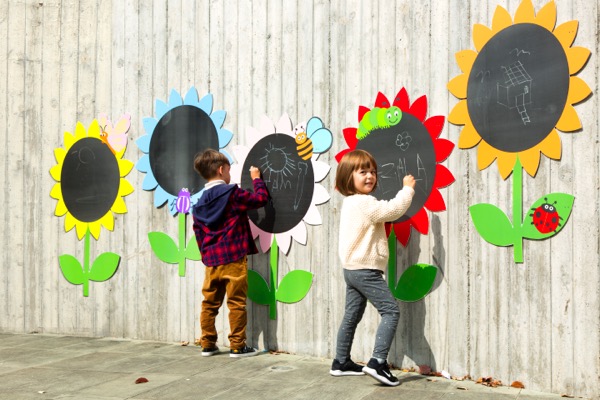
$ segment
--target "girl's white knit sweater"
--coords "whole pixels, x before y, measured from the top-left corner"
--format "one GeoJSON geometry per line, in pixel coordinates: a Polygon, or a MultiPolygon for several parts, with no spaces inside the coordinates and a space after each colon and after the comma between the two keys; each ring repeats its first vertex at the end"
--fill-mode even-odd
{"type": "Polygon", "coordinates": [[[339,238],[339,254],[343,268],[355,270],[360,269],[378,269],[385,272],[389,254],[384,223],[398,219],[408,210],[415,192],[411,187],[405,186],[397,194],[395,198],[388,201],[384,200],[378,200],[371,195],[357,194],[346,197],[341,208],[339,238]]]}

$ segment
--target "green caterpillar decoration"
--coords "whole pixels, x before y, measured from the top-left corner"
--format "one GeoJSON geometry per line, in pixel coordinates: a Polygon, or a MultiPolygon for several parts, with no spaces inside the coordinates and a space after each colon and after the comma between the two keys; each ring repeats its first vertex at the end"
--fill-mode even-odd
{"type": "Polygon", "coordinates": [[[374,130],[380,128],[388,128],[398,124],[402,118],[402,112],[398,107],[394,106],[387,108],[374,108],[365,113],[359,124],[356,136],[358,140],[362,140],[374,130]]]}

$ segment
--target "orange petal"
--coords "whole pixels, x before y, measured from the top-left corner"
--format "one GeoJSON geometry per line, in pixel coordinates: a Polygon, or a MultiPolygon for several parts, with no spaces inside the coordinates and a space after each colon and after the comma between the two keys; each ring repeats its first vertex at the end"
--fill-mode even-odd
{"type": "Polygon", "coordinates": [[[491,38],[493,34],[492,30],[486,26],[481,24],[475,24],[473,27],[473,41],[476,49],[479,53],[485,45],[491,38]]]}
{"type": "Polygon", "coordinates": [[[571,75],[575,74],[581,70],[587,61],[590,56],[591,52],[587,49],[583,47],[572,47],[565,50],[567,56],[567,60],[569,65],[569,74],[571,75]]]}
{"type": "Polygon", "coordinates": [[[582,128],[581,122],[576,111],[574,107],[568,104],[566,104],[562,114],[559,120],[556,125],[556,128],[564,132],[570,132],[575,131],[582,128]]]}
{"type": "Polygon", "coordinates": [[[464,125],[469,118],[468,115],[467,100],[460,100],[454,107],[450,113],[448,117],[448,121],[456,125],[464,125]]]}
{"type": "Polygon", "coordinates": [[[479,145],[477,151],[477,158],[479,171],[485,169],[491,165],[497,156],[497,150],[491,146],[486,142],[482,140],[479,145]]]}
{"type": "Polygon", "coordinates": [[[540,150],[538,145],[534,147],[529,149],[523,152],[519,153],[519,158],[521,162],[523,167],[530,176],[535,177],[536,174],[539,167],[540,157],[540,150]]]}
{"type": "Polygon", "coordinates": [[[553,129],[551,133],[537,146],[543,154],[548,157],[555,160],[560,160],[562,150],[560,137],[556,129],[553,129]]]}
{"type": "Polygon", "coordinates": [[[580,78],[576,76],[572,76],[570,79],[570,83],[567,101],[568,104],[577,104],[585,99],[591,94],[591,90],[587,83],[580,78]]]}
{"type": "Polygon", "coordinates": [[[458,142],[458,147],[462,149],[468,149],[473,147],[477,145],[482,139],[476,130],[470,120],[464,127],[460,134],[458,142]]]}
{"type": "Polygon", "coordinates": [[[514,20],[515,24],[520,23],[533,23],[535,19],[535,12],[533,4],[530,0],[523,0],[517,9],[514,20]]]}
{"type": "Polygon", "coordinates": [[[538,13],[535,19],[535,23],[543,27],[552,32],[555,26],[557,17],[556,10],[556,6],[554,2],[555,1],[551,1],[544,6],[542,8],[538,13]]]}
{"type": "Polygon", "coordinates": [[[492,26],[492,30],[494,34],[495,34],[509,26],[513,24],[512,18],[508,11],[504,8],[500,6],[497,6],[493,17],[492,26]]]}
{"type": "Polygon", "coordinates": [[[569,21],[562,24],[557,27],[553,32],[561,44],[565,49],[570,47],[574,40],[578,30],[578,21],[574,20],[573,21],[569,21]]]}
{"type": "Polygon", "coordinates": [[[453,78],[447,85],[448,90],[456,97],[460,99],[463,99],[467,97],[467,88],[468,78],[467,74],[462,74],[453,78]]]}
{"type": "Polygon", "coordinates": [[[499,151],[498,158],[498,165],[499,171],[503,179],[506,179],[512,172],[517,159],[517,153],[511,153],[499,151]]]}
{"type": "Polygon", "coordinates": [[[457,63],[459,67],[463,73],[469,74],[476,59],[478,54],[472,50],[464,50],[456,53],[455,56],[457,63]]]}

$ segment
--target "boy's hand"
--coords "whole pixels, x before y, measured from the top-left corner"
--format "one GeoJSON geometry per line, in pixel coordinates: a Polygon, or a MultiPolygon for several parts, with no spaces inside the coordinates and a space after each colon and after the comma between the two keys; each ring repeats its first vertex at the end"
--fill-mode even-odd
{"type": "Polygon", "coordinates": [[[411,187],[413,189],[415,188],[416,182],[413,176],[409,174],[410,175],[406,175],[403,179],[403,185],[411,187]]]}
{"type": "Polygon", "coordinates": [[[250,169],[250,173],[252,180],[259,178],[261,173],[259,169],[257,167],[251,166],[250,169]]]}

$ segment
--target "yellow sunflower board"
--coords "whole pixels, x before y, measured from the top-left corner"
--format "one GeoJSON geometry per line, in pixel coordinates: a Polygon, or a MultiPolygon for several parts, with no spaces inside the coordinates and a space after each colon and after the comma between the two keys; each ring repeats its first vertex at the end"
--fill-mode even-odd
{"type": "Polygon", "coordinates": [[[56,183],[49,194],[58,201],[55,210],[55,216],[65,216],[65,228],[67,232],[75,228],[79,240],[84,239],[84,259],[82,264],[74,256],[66,254],[59,256],[59,264],[62,272],[67,281],[75,285],[83,285],[83,296],[89,296],[89,280],[100,282],[110,279],[117,270],[121,256],[111,252],[101,253],[90,265],[90,235],[98,241],[102,226],[112,232],[114,228],[114,213],[122,214],[128,212],[123,197],[132,193],[134,188],[124,177],[133,169],[133,163],[122,158],[127,147],[127,135],[130,125],[130,116],[125,113],[115,125],[102,113],[98,120],[94,120],[88,129],[79,121],[76,126],[75,133],[64,132],[64,148],[56,148],[54,152],[57,163],[49,171],[56,183]]]}
{"type": "Polygon", "coordinates": [[[524,238],[537,240],[550,238],[562,229],[571,213],[574,197],[564,193],[552,193],[542,196],[528,208],[524,220],[522,206],[522,170],[533,177],[537,174],[542,154],[553,160],[561,160],[561,141],[558,131],[569,132],[580,130],[582,125],[573,105],[584,101],[592,92],[583,80],[575,75],[584,67],[590,55],[589,49],[572,46],[578,29],[578,21],[570,21],[556,26],[556,4],[551,0],[536,14],[531,0],[523,0],[517,8],[514,18],[501,6],[496,7],[491,28],[477,23],[473,28],[473,40],[476,50],[464,50],[455,54],[461,73],[448,83],[448,90],[460,100],[449,114],[449,122],[463,126],[457,146],[462,149],[477,147],[478,169],[483,170],[496,161],[500,175],[505,181],[512,173],[513,185],[513,222],[496,206],[489,204],[477,204],[470,207],[470,215],[479,234],[489,243],[499,246],[514,246],[514,261],[519,263],[523,262],[522,245],[524,238]]]}

